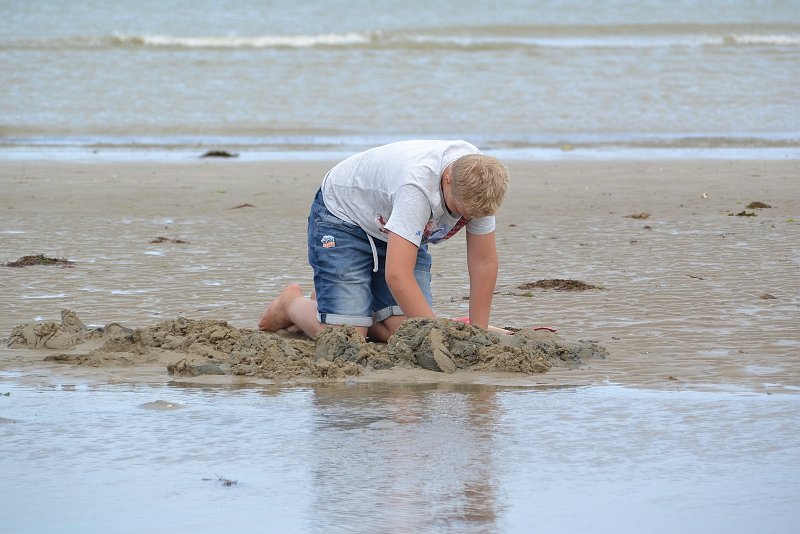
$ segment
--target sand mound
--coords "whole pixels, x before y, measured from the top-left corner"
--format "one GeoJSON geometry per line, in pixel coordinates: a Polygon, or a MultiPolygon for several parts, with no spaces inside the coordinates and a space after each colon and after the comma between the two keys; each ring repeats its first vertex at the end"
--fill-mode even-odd
{"type": "Polygon", "coordinates": [[[53,321],[47,321],[27,324],[18,326],[13,329],[9,338],[8,346],[13,348],[22,347],[57,349],[64,349],[72,347],[102,332],[90,331],[78,317],[75,313],[69,310],[62,310],[60,323],[53,321]]]}
{"type": "Polygon", "coordinates": [[[186,376],[221,374],[287,379],[301,377],[316,379],[336,379],[360,374],[366,371],[396,367],[421,368],[449,373],[461,371],[500,371],[530,374],[544,372],[555,366],[574,368],[586,360],[606,357],[606,349],[590,341],[567,342],[552,332],[523,330],[512,336],[499,335],[465,324],[444,319],[413,319],[406,322],[387,345],[368,342],[350,327],[326,329],[314,340],[233,327],[222,321],[179,318],[162,322],[147,328],[129,329],[113,323],[99,329],[88,329],[71,310],[63,310],[61,324],[51,321],[21,325],[13,329],[8,346],[57,349],[73,347],[93,338],[101,340],[101,346],[84,353],[65,353],[47,356],[46,360],[91,366],[164,365],[170,374],[186,376]]]}

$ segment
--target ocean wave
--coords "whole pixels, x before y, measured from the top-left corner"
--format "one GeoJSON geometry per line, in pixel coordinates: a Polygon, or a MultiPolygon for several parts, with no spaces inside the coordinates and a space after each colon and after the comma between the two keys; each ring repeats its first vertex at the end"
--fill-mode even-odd
{"type": "Polygon", "coordinates": [[[800,35],[768,35],[745,34],[741,35],[729,35],[725,37],[727,44],[750,45],[759,45],[796,46],[800,46],[800,35]]]}
{"type": "Polygon", "coordinates": [[[181,36],[158,34],[128,34],[116,32],[106,36],[77,36],[61,38],[32,40],[0,39],[0,49],[32,48],[112,48],[175,49],[250,49],[311,48],[442,49],[483,50],[524,48],[638,48],[747,46],[770,47],[800,47],[800,25],[789,24],[757,25],[635,25],[549,25],[509,25],[357,32],[331,33],[307,35],[211,36],[181,36]]]}
{"type": "Polygon", "coordinates": [[[343,47],[366,44],[371,41],[371,36],[367,34],[357,33],[305,35],[270,35],[247,37],[224,36],[192,37],[184,37],[165,35],[129,35],[117,33],[102,40],[111,45],[157,47],[180,48],[303,48],[323,46],[330,46],[343,47]]]}

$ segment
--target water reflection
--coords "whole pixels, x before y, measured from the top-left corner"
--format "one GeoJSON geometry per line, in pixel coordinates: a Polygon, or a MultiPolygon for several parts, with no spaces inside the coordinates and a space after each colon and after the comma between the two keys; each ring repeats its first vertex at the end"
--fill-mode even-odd
{"type": "Polygon", "coordinates": [[[446,527],[462,532],[494,531],[503,505],[498,498],[494,439],[498,416],[495,388],[439,385],[412,385],[397,387],[380,386],[332,387],[317,387],[313,400],[314,455],[312,473],[317,531],[337,531],[330,525],[339,525],[342,531],[348,530],[356,519],[362,527],[394,532],[417,532],[446,527]]]}

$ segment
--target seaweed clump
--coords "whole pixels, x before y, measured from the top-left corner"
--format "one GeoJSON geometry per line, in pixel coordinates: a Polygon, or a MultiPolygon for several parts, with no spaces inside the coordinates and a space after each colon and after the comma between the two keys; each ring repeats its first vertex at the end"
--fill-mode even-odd
{"type": "Polygon", "coordinates": [[[517,287],[521,290],[542,289],[546,289],[562,291],[580,291],[596,289],[603,289],[602,287],[589,284],[578,280],[564,279],[545,279],[532,282],[527,282],[517,287]]]}
{"type": "Polygon", "coordinates": [[[24,256],[15,261],[5,263],[5,267],[15,267],[19,268],[37,265],[50,265],[71,266],[75,263],[64,258],[58,258],[48,257],[42,254],[36,254],[34,255],[30,255],[24,256]]]}

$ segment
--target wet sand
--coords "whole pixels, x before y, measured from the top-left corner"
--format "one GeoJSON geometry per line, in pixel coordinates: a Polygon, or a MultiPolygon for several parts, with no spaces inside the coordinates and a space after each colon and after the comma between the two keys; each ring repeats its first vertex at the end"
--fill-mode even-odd
{"type": "MultiPolygon", "coordinates": [[[[593,342],[609,351],[606,359],[585,359],[580,366],[552,367],[547,372],[525,373],[461,368],[451,373],[406,367],[367,370],[346,380],[402,382],[446,381],[534,386],[615,383],[639,388],[748,390],[759,392],[800,392],[800,296],[799,292],[800,164],[796,161],[703,161],[509,162],[513,189],[497,221],[501,268],[492,316],[494,325],[525,329],[540,326],[555,327],[564,343],[593,342]],[[573,280],[597,287],[569,291],[540,281],[573,280]],[[771,207],[746,207],[756,201],[771,207]]],[[[89,329],[116,323],[127,329],[148,328],[173,319],[222,321],[237,329],[252,329],[267,302],[288,282],[299,282],[310,292],[310,269],[306,266],[304,236],[308,204],[325,170],[334,162],[244,162],[227,160],[180,164],[0,163],[0,264],[35,254],[69,260],[71,264],[0,268],[0,372],[14,373],[17,378],[68,375],[96,381],[161,383],[177,379],[161,364],[150,361],[78,365],[68,358],[53,362],[53,354],[83,354],[98,347],[85,344],[59,350],[6,347],[14,326],[60,318],[62,309],[74,310],[89,329]]],[[[467,282],[462,235],[433,248],[435,310],[443,317],[467,316],[467,282]]],[[[275,378],[207,375],[178,377],[182,381],[228,383],[275,378]]]]}

